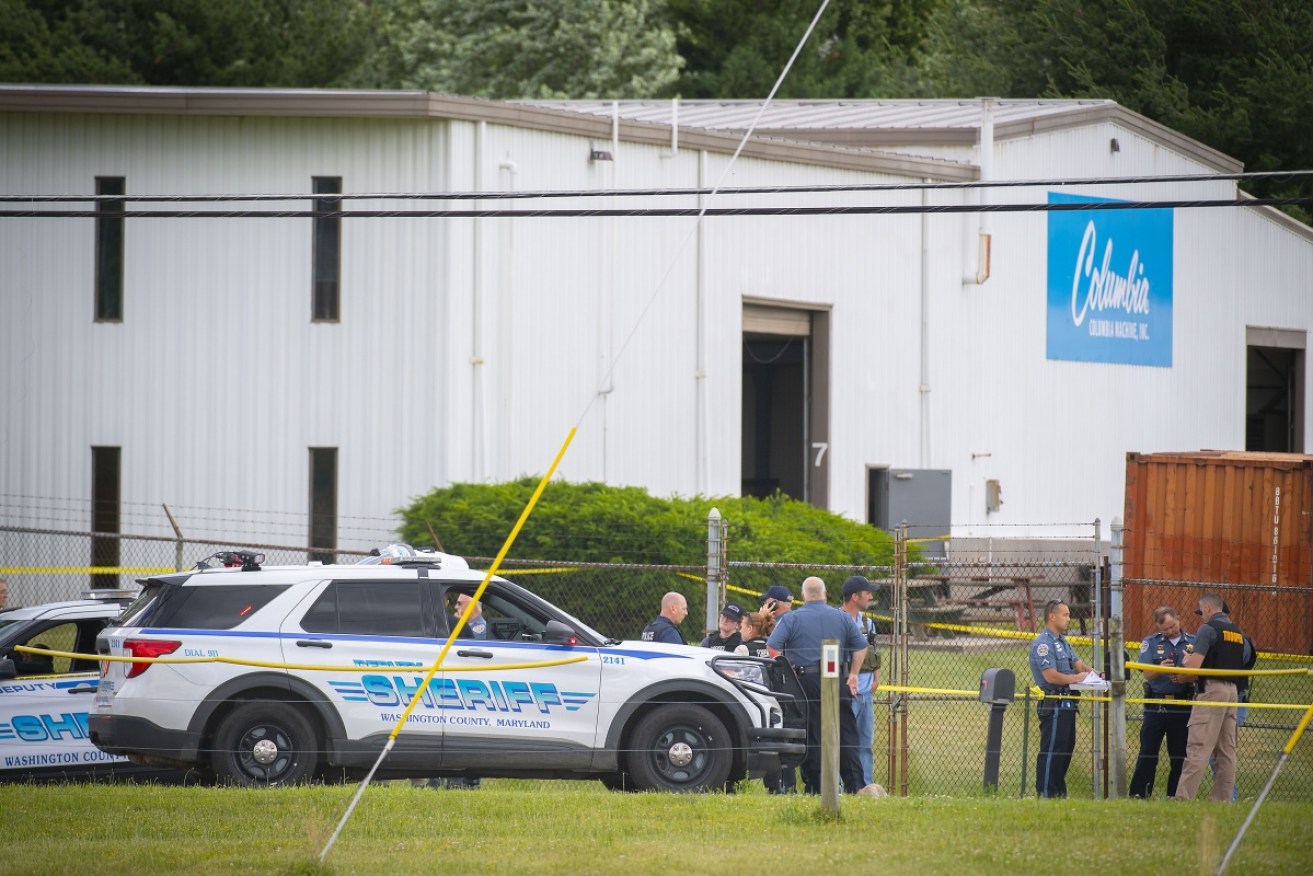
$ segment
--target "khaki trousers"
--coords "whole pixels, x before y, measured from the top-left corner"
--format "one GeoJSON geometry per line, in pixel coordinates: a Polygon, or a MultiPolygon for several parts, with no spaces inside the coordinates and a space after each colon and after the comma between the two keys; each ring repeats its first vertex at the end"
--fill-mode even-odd
{"type": "MultiPolygon", "coordinates": [[[[1175,795],[1179,799],[1194,799],[1207,769],[1210,756],[1215,755],[1216,773],[1209,800],[1229,802],[1234,785],[1236,764],[1236,708],[1226,708],[1215,706],[1197,706],[1192,709],[1188,727],[1188,737],[1185,761],[1175,795]]],[[[1209,678],[1204,692],[1195,696],[1195,702],[1237,703],[1237,689],[1233,682],[1209,678]]]]}

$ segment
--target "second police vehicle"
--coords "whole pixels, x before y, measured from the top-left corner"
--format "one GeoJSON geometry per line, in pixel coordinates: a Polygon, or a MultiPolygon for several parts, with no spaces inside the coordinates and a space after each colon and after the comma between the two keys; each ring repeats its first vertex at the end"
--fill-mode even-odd
{"type": "Polygon", "coordinates": [[[455,622],[455,600],[474,592],[484,576],[458,557],[399,548],[369,564],[262,567],[259,555],[240,553],[241,567],[209,567],[143,579],[140,597],[96,641],[99,655],[164,659],[159,662],[104,661],[89,721],[90,738],[101,749],[140,764],[194,768],[223,782],[245,785],[287,785],[327,774],[360,776],[372,766],[416,691],[421,697],[377,775],[381,778],[463,776],[601,779],[608,787],[678,791],[730,788],[741,778],[801,762],[806,709],[795,676],[784,661],[739,657],[696,647],[610,639],[522,587],[494,576],[481,600],[487,637],[458,639],[429,685],[422,684],[455,622]]]}

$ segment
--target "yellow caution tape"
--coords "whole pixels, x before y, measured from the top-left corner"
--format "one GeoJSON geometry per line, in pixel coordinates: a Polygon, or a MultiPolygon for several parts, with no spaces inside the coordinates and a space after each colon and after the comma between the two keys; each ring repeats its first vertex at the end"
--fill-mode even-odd
{"type": "MultiPolygon", "coordinates": [[[[218,656],[214,657],[153,658],[82,654],[21,646],[16,646],[14,650],[27,653],[94,661],[177,665],[215,663],[262,668],[346,672],[376,672],[394,670],[417,672],[428,672],[434,665],[397,667],[393,666],[335,666],[270,662],[218,656]]],[[[443,667],[446,672],[462,672],[523,670],[570,664],[586,661],[587,655],[576,655],[554,660],[512,664],[501,664],[489,666],[443,667]]]]}
{"type": "Polygon", "coordinates": [[[1125,664],[1126,668],[1171,675],[1175,674],[1201,676],[1220,677],[1238,677],[1261,676],[1290,675],[1313,675],[1313,670],[1296,668],[1264,670],[1226,670],[1210,668],[1165,667],[1155,664],[1146,664],[1132,661],[1125,664]]]}

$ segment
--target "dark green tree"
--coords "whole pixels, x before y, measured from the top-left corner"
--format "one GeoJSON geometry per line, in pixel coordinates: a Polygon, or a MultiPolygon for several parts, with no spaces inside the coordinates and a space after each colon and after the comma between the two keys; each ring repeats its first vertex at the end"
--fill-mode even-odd
{"type": "Polygon", "coordinates": [[[378,8],[374,29],[375,47],[353,80],[366,87],[409,88],[502,99],[527,98],[633,98],[654,96],[676,79],[682,62],[675,49],[674,31],[666,19],[665,0],[481,0],[400,0],[378,8]]]}
{"type": "Polygon", "coordinates": [[[0,0],[0,80],[14,82],[260,87],[323,87],[340,85],[359,64],[371,37],[365,0],[99,0],[0,0]]]}
{"type": "MultiPolygon", "coordinates": [[[[916,77],[919,57],[927,47],[932,14],[945,0],[833,0],[778,93],[779,97],[824,99],[893,96],[910,77],[916,77]]],[[[819,7],[814,0],[668,0],[679,29],[679,49],[686,62],[686,70],[670,91],[686,98],[765,98],[819,7]]]]}
{"type": "MultiPolygon", "coordinates": [[[[1108,98],[1243,161],[1249,170],[1313,169],[1313,4],[1260,0],[957,0],[944,8],[930,28],[932,49],[927,53],[920,87],[928,94],[966,96],[1108,98]]],[[[1245,184],[1256,195],[1313,197],[1313,182],[1278,178],[1245,184]]],[[[1307,221],[1309,210],[1291,211],[1307,221]]]]}

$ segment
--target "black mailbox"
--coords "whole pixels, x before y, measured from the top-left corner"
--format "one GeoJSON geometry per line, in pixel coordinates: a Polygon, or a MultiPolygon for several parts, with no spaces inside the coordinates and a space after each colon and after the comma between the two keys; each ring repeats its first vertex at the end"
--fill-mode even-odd
{"type": "Polygon", "coordinates": [[[980,693],[979,698],[983,702],[995,704],[1011,704],[1015,698],[1015,676],[1011,669],[1003,668],[989,668],[983,672],[980,683],[980,693]]]}
{"type": "Polygon", "coordinates": [[[1006,707],[1015,700],[1015,676],[1012,670],[1005,668],[988,668],[981,675],[979,700],[991,705],[987,733],[984,778],[984,787],[989,790],[997,791],[999,767],[1001,752],[1003,718],[1006,707]]]}

